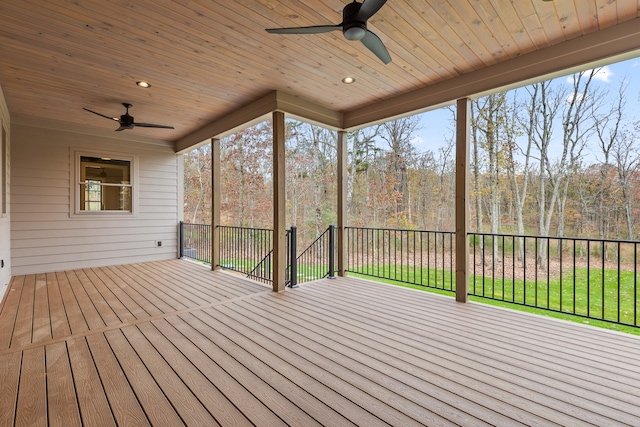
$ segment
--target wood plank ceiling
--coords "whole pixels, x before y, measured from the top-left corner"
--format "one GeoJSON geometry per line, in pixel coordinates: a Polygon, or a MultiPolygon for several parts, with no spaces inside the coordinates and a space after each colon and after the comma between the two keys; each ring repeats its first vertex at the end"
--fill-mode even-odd
{"type": "Polygon", "coordinates": [[[393,60],[385,66],[359,42],[347,42],[339,31],[318,35],[269,35],[263,29],[273,27],[336,24],[341,21],[341,10],[349,0],[253,0],[240,2],[231,0],[82,0],[3,0],[0,4],[0,82],[12,117],[49,120],[111,130],[115,123],[81,110],[84,106],[113,117],[123,113],[122,101],[134,104],[131,113],[138,121],[175,125],[175,130],[135,128],[135,134],[176,141],[229,113],[277,89],[338,112],[347,112],[406,94],[546,48],[633,20],[640,25],[639,0],[389,0],[367,24],[384,41],[393,60]],[[356,77],[356,84],[344,85],[340,80],[346,76],[356,77]],[[143,90],[134,84],[143,79],[153,86],[143,90]]]}

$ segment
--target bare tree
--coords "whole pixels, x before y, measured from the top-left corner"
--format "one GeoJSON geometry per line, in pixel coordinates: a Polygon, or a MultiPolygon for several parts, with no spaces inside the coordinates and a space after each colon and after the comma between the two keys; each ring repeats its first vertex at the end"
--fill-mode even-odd
{"type": "Polygon", "coordinates": [[[347,138],[348,147],[347,188],[346,203],[348,212],[348,216],[359,215],[363,215],[362,209],[366,206],[367,193],[370,189],[366,184],[369,180],[369,169],[379,149],[375,144],[375,141],[378,136],[380,126],[376,125],[368,128],[353,131],[348,133],[347,138]],[[362,175],[365,183],[363,190],[364,194],[364,202],[357,204],[354,195],[354,186],[355,186],[358,175],[362,175]]]}
{"type": "MultiPolygon", "coordinates": [[[[594,77],[601,69],[599,68],[573,74],[573,89],[566,100],[562,123],[563,135],[563,156],[560,160],[560,173],[559,177],[561,182],[560,193],[558,199],[558,221],[557,236],[564,236],[566,204],[570,180],[579,166],[583,156],[583,150],[595,128],[593,114],[597,109],[602,96],[590,87],[594,77]]],[[[550,222],[550,217],[547,226],[547,231],[549,230],[550,222]]]]}
{"type": "MultiPolygon", "coordinates": [[[[625,105],[625,92],[628,85],[624,78],[618,89],[618,98],[603,115],[596,111],[593,112],[594,118],[594,123],[598,146],[602,157],[597,156],[600,163],[600,179],[598,197],[598,207],[597,211],[598,219],[598,234],[600,238],[607,238],[609,231],[605,201],[612,190],[608,185],[611,181],[607,179],[613,168],[610,162],[612,156],[623,155],[619,151],[625,144],[619,140],[623,137],[622,132],[622,124],[625,105]]],[[[622,157],[617,160],[619,173],[622,159],[622,157]]]]}
{"type": "Polygon", "coordinates": [[[184,206],[185,216],[189,219],[191,223],[209,223],[211,220],[210,203],[211,197],[211,152],[210,145],[206,145],[187,153],[184,157],[184,206]]]}
{"type": "Polygon", "coordinates": [[[412,116],[395,120],[382,124],[380,136],[387,144],[390,150],[389,154],[391,171],[394,175],[394,189],[397,195],[395,212],[396,220],[399,221],[400,217],[404,216],[411,222],[411,214],[409,210],[409,201],[410,197],[409,188],[408,170],[410,163],[415,152],[412,142],[419,125],[419,118],[416,116],[412,116]]]}
{"type": "Polygon", "coordinates": [[[613,156],[616,166],[622,197],[627,239],[634,240],[634,229],[638,219],[633,215],[634,206],[633,187],[633,180],[635,176],[637,180],[637,172],[640,165],[640,147],[638,147],[638,140],[633,138],[628,131],[621,131],[613,148],[613,156]]]}
{"type": "MultiPolygon", "coordinates": [[[[518,113],[519,108],[514,108],[514,114],[525,136],[525,142],[524,147],[520,147],[515,143],[515,139],[509,144],[507,153],[510,166],[509,169],[511,175],[512,189],[515,200],[515,212],[517,228],[517,234],[521,236],[525,235],[524,216],[524,210],[527,199],[529,186],[532,163],[531,155],[534,142],[538,116],[531,113],[535,110],[538,99],[538,90],[541,88],[537,85],[532,87],[528,92],[530,96],[528,100],[529,102],[522,105],[524,111],[531,112],[525,117],[518,113]],[[516,159],[516,154],[523,156],[523,161],[521,165],[516,159]]],[[[522,260],[524,256],[524,239],[519,237],[518,251],[517,255],[518,259],[522,260]]],[[[516,102],[516,96],[514,93],[514,105],[516,102]]]]}

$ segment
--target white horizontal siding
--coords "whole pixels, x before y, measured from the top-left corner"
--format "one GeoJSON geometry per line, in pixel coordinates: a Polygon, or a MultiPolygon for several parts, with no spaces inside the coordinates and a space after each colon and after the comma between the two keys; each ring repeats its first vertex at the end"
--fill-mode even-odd
{"type": "Polygon", "coordinates": [[[13,215],[11,219],[11,249],[13,274],[25,274],[175,258],[177,253],[177,224],[181,216],[182,202],[179,198],[181,191],[178,187],[182,184],[179,161],[170,144],[160,141],[147,141],[126,132],[98,134],[73,127],[54,129],[21,121],[12,127],[14,148],[12,192],[16,195],[12,200],[13,215]],[[105,151],[138,157],[138,210],[136,214],[74,215],[70,211],[71,188],[73,177],[73,152],[77,149],[87,153],[105,151]],[[162,247],[156,247],[156,241],[162,241],[162,247]]]}
{"type": "Polygon", "coordinates": [[[94,228],[90,236],[82,229],[77,228],[73,229],[35,229],[14,231],[15,237],[12,247],[29,247],[24,245],[36,245],[36,243],[29,243],[24,241],[32,239],[44,241],[48,239],[60,239],[64,238],[75,239],[101,237],[107,236],[144,235],[160,235],[169,233],[171,234],[176,233],[177,226],[173,224],[169,226],[156,227],[152,226],[136,227],[102,228],[94,228]]]}

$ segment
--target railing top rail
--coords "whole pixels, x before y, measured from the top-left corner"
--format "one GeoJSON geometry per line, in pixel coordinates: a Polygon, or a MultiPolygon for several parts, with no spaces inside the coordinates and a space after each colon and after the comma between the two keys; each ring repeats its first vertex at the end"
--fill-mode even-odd
{"type": "Polygon", "coordinates": [[[195,223],[183,222],[184,225],[193,226],[211,226],[211,224],[205,224],[195,223]]]}
{"type": "Polygon", "coordinates": [[[555,240],[576,241],[595,242],[602,243],[600,242],[615,243],[640,244],[640,241],[596,238],[576,237],[549,236],[531,235],[508,234],[502,233],[491,233],[469,232],[469,235],[487,236],[502,237],[523,238],[534,239],[551,239],[555,240]]]}
{"type": "Polygon", "coordinates": [[[262,228],[246,227],[240,226],[220,225],[216,226],[220,228],[235,229],[243,230],[260,231],[267,231],[272,232],[273,230],[274,229],[262,228]]]}
{"type": "Polygon", "coordinates": [[[455,231],[430,230],[410,229],[383,228],[373,227],[364,227],[348,226],[344,228],[347,229],[365,230],[378,231],[389,231],[410,232],[433,233],[451,234],[455,234],[455,231]]]}

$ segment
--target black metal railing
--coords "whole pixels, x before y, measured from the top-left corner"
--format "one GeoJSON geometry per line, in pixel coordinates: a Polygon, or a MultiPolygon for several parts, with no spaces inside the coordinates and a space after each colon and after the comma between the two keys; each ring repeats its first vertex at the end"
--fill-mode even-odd
{"type": "MultiPolygon", "coordinates": [[[[220,262],[219,267],[241,273],[252,279],[266,283],[271,283],[273,270],[272,259],[272,248],[273,230],[256,228],[228,226],[218,226],[215,232],[219,233],[220,262]]],[[[294,225],[286,233],[286,286],[297,287],[297,284],[329,276],[333,277],[335,269],[335,226],[330,226],[307,248],[297,255],[297,229],[294,225]]],[[[191,224],[180,222],[180,257],[192,259],[211,264],[211,225],[191,224]]]]}
{"type": "Polygon", "coordinates": [[[271,256],[272,248],[273,230],[269,229],[229,226],[219,226],[216,231],[219,235],[220,261],[219,266],[225,269],[234,271],[245,274],[247,277],[264,282],[271,282],[272,272],[272,267],[271,256]]]}
{"type": "MultiPolygon", "coordinates": [[[[291,229],[286,231],[286,262],[287,266],[286,271],[286,285],[292,287],[297,287],[297,283],[295,279],[296,275],[295,256],[295,226],[291,229]],[[293,249],[293,257],[292,254],[292,247],[293,249]],[[294,262],[291,261],[293,258],[294,262]]],[[[248,279],[249,278],[267,283],[271,283],[273,281],[272,276],[272,258],[273,250],[272,248],[247,275],[248,279]]]]}
{"type": "Polygon", "coordinates": [[[211,225],[205,224],[193,224],[180,222],[179,232],[180,248],[180,258],[187,258],[209,264],[211,263],[211,225]]]}
{"type": "MultiPolygon", "coordinates": [[[[335,256],[336,250],[335,227],[331,225],[296,257],[295,267],[297,272],[295,275],[298,283],[303,283],[327,277],[331,278],[335,277],[335,256]]],[[[291,228],[295,233],[295,226],[291,228]]]]}
{"type": "Polygon", "coordinates": [[[380,228],[346,227],[347,243],[347,271],[352,273],[448,291],[455,291],[454,273],[455,269],[455,233],[440,231],[406,230],[380,228]]]}
{"type": "Polygon", "coordinates": [[[640,326],[638,315],[640,308],[638,281],[638,255],[640,242],[599,239],[530,236],[501,234],[470,233],[470,266],[471,274],[469,293],[480,297],[627,325],[640,326]]]}

